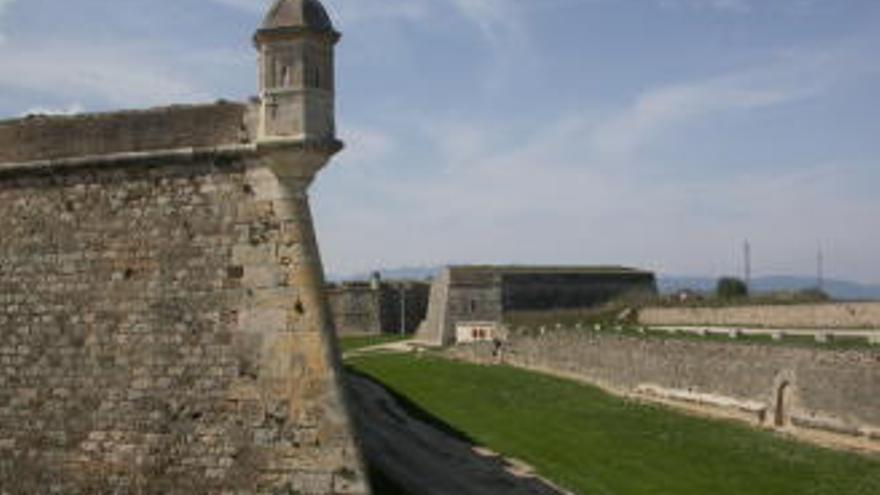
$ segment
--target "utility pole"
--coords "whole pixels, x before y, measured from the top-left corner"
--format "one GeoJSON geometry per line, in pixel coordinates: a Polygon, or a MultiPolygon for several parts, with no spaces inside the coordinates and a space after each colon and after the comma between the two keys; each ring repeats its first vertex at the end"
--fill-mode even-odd
{"type": "Polygon", "coordinates": [[[751,277],[752,273],[751,258],[751,247],[750,242],[746,239],[743,246],[744,250],[744,281],[749,292],[751,288],[751,277]]]}
{"type": "Polygon", "coordinates": [[[822,291],[824,287],[824,254],[821,245],[819,243],[817,253],[817,288],[822,291]]]}
{"type": "Polygon", "coordinates": [[[400,305],[400,335],[405,337],[406,333],[406,288],[404,284],[399,285],[400,305]]]}

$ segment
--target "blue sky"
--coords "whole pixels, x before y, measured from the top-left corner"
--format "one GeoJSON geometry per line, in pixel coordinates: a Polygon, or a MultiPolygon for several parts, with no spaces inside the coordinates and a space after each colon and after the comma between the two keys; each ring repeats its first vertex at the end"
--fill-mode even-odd
{"type": "MultiPolygon", "coordinates": [[[[328,272],[363,272],[374,268],[454,262],[628,264],[673,274],[716,275],[741,272],[741,241],[752,241],[755,274],[814,274],[817,244],[824,246],[828,276],[880,283],[880,115],[880,3],[875,0],[323,0],[344,36],[339,48],[339,126],[348,147],[322,175],[312,192],[318,231],[328,272]]],[[[244,98],[256,92],[256,67],[250,38],[267,5],[260,0],[0,0],[0,115],[13,117],[32,112],[72,112],[244,98]]]]}

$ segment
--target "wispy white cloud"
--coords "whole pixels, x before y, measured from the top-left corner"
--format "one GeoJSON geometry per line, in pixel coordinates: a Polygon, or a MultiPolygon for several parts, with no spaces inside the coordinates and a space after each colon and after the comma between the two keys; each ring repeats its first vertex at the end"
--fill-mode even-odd
{"type": "Polygon", "coordinates": [[[32,107],[21,113],[22,117],[34,115],[72,115],[84,112],[86,107],[79,103],[72,103],[62,107],[32,107]]]}
{"type": "Polygon", "coordinates": [[[346,127],[341,133],[343,141],[347,144],[342,159],[346,166],[356,166],[374,163],[383,159],[395,149],[396,143],[393,137],[389,134],[380,130],[361,127],[346,127]]]}
{"type": "MultiPolygon", "coordinates": [[[[99,102],[104,106],[145,106],[184,101],[202,101],[212,97],[199,89],[199,85],[164,61],[157,60],[153,53],[140,47],[122,44],[97,46],[73,43],[50,43],[27,46],[10,46],[0,47],[0,58],[3,62],[3,69],[0,73],[0,88],[7,93],[13,92],[45,95],[47,101],[69,100],[99,102]]],[[[39,97],[31,98],[31,104],[40,108],[39,97]]]]}
{"type": "Polygon", "coordinates": [[[763,273],[797,274],[809,269],[817,236],[825,239],[839,258],[835,274],[865,281],[877,281],[880,271],[865,270],[880,245],[871,223],[880,203],[871,194],[854,194],[859,185],[880,181],[877,168],[861,162],[805,162],[797,170],[769,162],[765,167],[691,176],[669,169],[675,180],[656,180],[657,170],[670,166],[639,150],[643,144],[661,136],[678,139],[684,126],[697,126],[721,112],[761,110],[820,95],[837,87],[834,83],[860,77],[865,53],[846,54],[844,50],[791,54],[729,74],[646,90],[633,104],[606,115],[562,114],[531,129],[508,129],[496,122],[457,118],[435,119],[419,128],[430,145],[420,152],[434,173],[418,182],[399,174],[341,174],[334,177],[333,189],[322,190],[317,205],[321,219],[322,246],[332,272],[365,272],[378,266],[431,265],[453,262],[624,263],[673,273],[719,275],[736,272],[737,248],[746,236],[761,250],[755,268],[763,273]],[[608,153],[618,153],[616,162],[609,165],[608,153]],[[369,198],[351,191],[371,191],[369,198]]]}
{"type": "MultiPolygon", "coordinates": [[[[446,12],[454,12],[460,15],[483,34],[489,40],[496,43],[505,43],[513,39],[521,39],[525,32],[522,20],[522,13],[526,5],[520,0],[336,0],[323,3],[334,19],[342,25],[355,25],[370,22],[399,21],[406,22],[423,21],[435,14],[446,12]]],[[[223,5],[254,13],[265,13],[273,0],[210,0],[223,5]]]]}
{"type": "Polygon", "coordinates": [[[681,126],[703,118],[712,118],[719,113],[763,108],[784,104],[818,95],[839,80],[855,77],[874,66],[860,56],[840,49],[807,53],[790,53],[777,56],[770,62],[720,76],[654,88],[640,94],[631,106],[607,119],[592,132],[593,145],[605,156],[628,156],[652,140],[681,126]]]}
{"type": "MultiPolygon", "coordinates": [[[[880,272],[858,267],[875,266],[869,255],[880,248],[870,213],[880,207],[877,198],[851,193],[857,184],[880,180],[877,171],[868,165],[815,163],[794,171],[769,165],[762,170],[653,183],[640,177],[659,165],[651,159],[641,159],[621,174],[610,173],[601,161],[584,153],[578,128],[563,119],[544,134],[511,137],[506,143],[477,139],[468,141],[470,160],[421,182],[396,174],[344,174],[334,177],[333,187],[317,194],[323,248],[331,270],[340,273],[364,272],[379,266],[421,265],[427,266],[452,262],[619,263],[636,265],[672,273],[722,275],[736,271],[736,248],[746,236],[761,250],[755,268],[762,273],[797,274],[808,268],[817,236],[827,239],[841,257],[848,246],[860,246],[834,267],[838,275],[875,282],[880,272]]],[[[450,125],[434,134],[437,166],[448,160],[442,150],[454,150],[462,141],[462,133],[450,125]]]]}
{"type": "Polygon", "coordinates": [[[253,12],[264,12],[269,6],[272,0],[212,0],[215,2],[231,7],[253,12]]]}
{"type": "Polygon", "coordinates": [[[688,7],[700,9],[706,9],[741,14],[752,12],[752,5],[750,0],[658,0],[660,5],[664,7],[688,7]]]}
{"type": "Polygon", "coordinates": [[[10,5],[17,0],[0,0],[0,15],[2,15],[8,7],[10,5]]]}
{"type": "MultiPolygon", "coordinates": [[[[395,20],[411,20],[422,19],[427,15],[430,5],[430,0],[337,0],[332,2],[324,2],[334,21],[339,22],[343,25],[350,25],[368,22],[395,20]]],[[[217,3],[230,7],[254,13],[261,14],[267,11],[273,0],[211,0],[217,3]]]]}
{"type": "Polygon", "coordinates": [[[685,8],[741,15],[754,13],[769,8],[777,12],[796,14],[802,14],[808,12],[823,0],[656,0],[658,5],[664,8],[685,8]]]}
{"type": "Polygon", "coordinates": [[[523,16],[520,3],[516,1],[504,0],[451,0],[453,4],[463,16],[480,29],[483,34],[491,41],[499,44],[522,40],[526,33],[523,16]]]}
{"type": "Polygon", "coordinates": [[[325,4],[343,26],[348,25],[362,24],[367,22],[388,21],[417,21],[427,19],[432,3],[428,0],[338,0],[330,4],[325,4]]]}
{"type": "MultiPolygon", "coordinates": [[[[0,21],[2,21],[7,9],[12,3],[17,0],[0,0],[0,21]]],[[[3,44],[5,41],[5,37],[2,31],[0,31],[0,44],[3,44]]]]}

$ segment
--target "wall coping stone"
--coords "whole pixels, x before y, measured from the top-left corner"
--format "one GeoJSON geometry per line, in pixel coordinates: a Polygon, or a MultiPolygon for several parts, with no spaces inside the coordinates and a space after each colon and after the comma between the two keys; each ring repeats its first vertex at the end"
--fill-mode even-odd
{"type": "Polygon", "coordinates": [[[210,157],[228,157],[256,155],[263,151],[273,150],[286,151],[303,150],[324,151],[334,153],[342,149],[343,143],[337,140],[321,141],[284,138],[276,138],[268,141],[259,141],[255,143],[225,145],[206,147],[193,147],[133,152],[123,152],[32,161],[0,163],[0,177],[5,175],[34,173],[38,174],[55,173],[63,170],[97,166],[108,167],[130,164],[140,164],[164,161],[169,159],[194,161],[210,157]]]}

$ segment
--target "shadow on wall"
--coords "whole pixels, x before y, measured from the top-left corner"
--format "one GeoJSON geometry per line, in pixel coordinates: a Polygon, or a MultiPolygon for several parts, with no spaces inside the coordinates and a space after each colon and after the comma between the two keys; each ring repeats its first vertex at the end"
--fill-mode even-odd
{"type": "Polygon", "coordinates": [[[781,428],[786,426],[788,422],[788,417],[786,413],[786,410],[790,386],[789,381],[785,381],[777,388],[776,399],[776,403],[774,421],[774,426],[781,428]]]}

